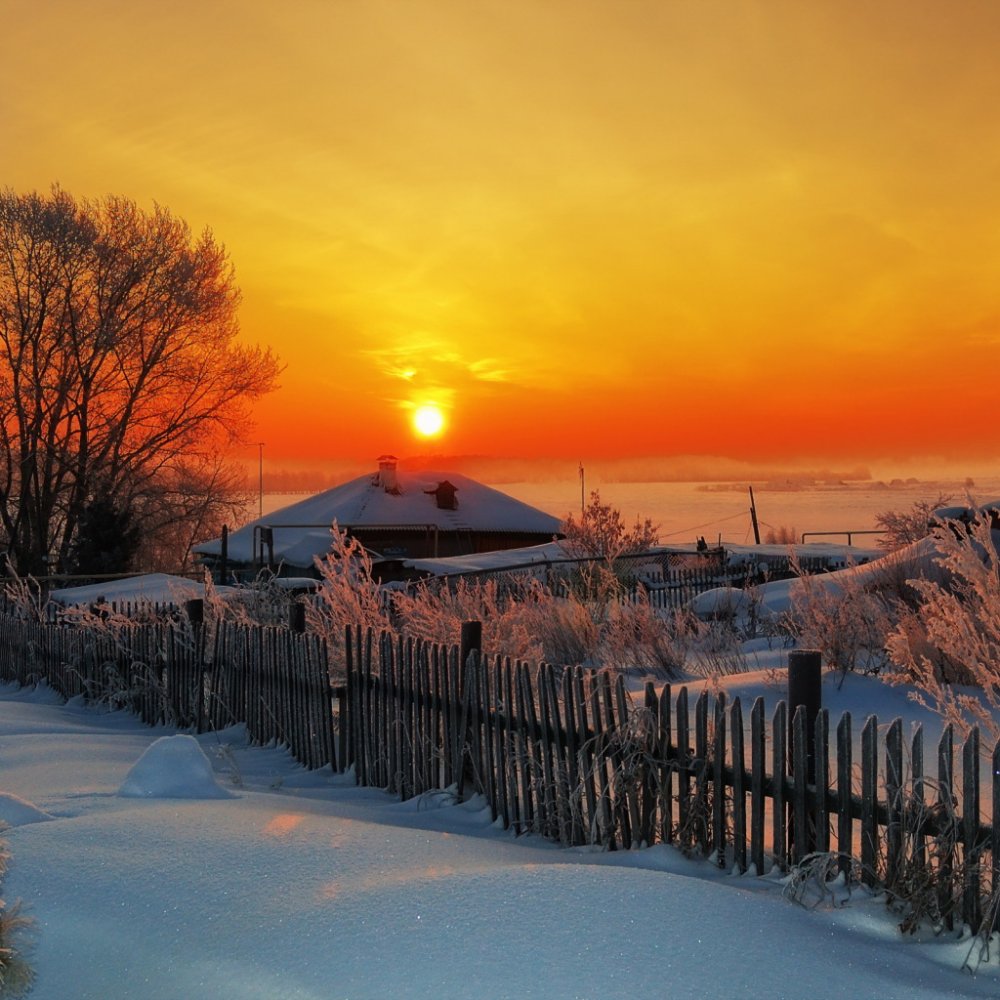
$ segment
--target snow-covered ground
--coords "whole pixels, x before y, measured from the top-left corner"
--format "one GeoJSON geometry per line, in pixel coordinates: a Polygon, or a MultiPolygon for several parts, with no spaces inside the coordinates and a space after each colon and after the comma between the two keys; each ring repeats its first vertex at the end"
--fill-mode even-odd
{"type": "MultiPolygon", "coordinates": [[[[442,793],[403,803],[377,790],[355,788],[348,777],[300,769],[280,748],[249,748],[240,728],[194,738],[143,726],[130,716],[61,702],[49,691],[0,688],[0,815],[11,827],[3,834],[12,855],[3,896],[23,900],[35,923],[35,1000],[237,1000],[562,998],[890,998],[995,997],[1000,989],[1000,964],[980,965],[976,976],[960,970],[971,949],[969,939],[902,938],[883,902],[856,891],[844,905],[803,908],[784,898],[779,880],[727,874],[666,847],[619,853],[559,848],[535,837],[517,837],[493,824],[479,802],[456,804],[442,793]]],[[[860,676],[849,676],[842,689],[828,677],[823,697],[830,710],[915,715],[904,692],[860,676]]],[[[780,698],[780,677],[765,670],[724,683],[735,696],[780,698]]]]}

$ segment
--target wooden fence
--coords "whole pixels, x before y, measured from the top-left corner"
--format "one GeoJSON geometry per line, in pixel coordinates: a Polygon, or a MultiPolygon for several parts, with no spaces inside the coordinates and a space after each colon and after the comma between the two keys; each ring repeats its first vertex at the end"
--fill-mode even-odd
{"type": "Polygon", "coordinates": [[[647,683],[640,699],[632,699],[620,674],[472,656],[463,664],[457,649],[356,632],[350,638],[347,668],[346,759],[361,783],[386,788],[406,798],[434,789],[456,787],[459,795],[480,794],[505,827],[546,836],[565,845],[597,844],[611,850],[666,842],[713,859],[719,866],[763,874],[775,866],[784,871],[809,859],[901,897],[911,897],[913,885],[930,886],[918,906],[943,924],[996,925],[1000,878],[1000,743],[991,753],[991,778],[982,796],[980,738],[975,729],[959,748],[951,726],[945,728],[936,748],[936,774],[925,769],[924,737],[919,727],[905,739],[900,718],[883,727],[870,715],[858,730],[849,712],[833,728],[826,709],[817,714],[812,747],[804,706],[790,719],[786,702],[779,702],[768,720],[759,697],[746,713],[739,699],[711,698],[704,690],[692,704],[687,690],[647,683]],[[991,823],[981,822],[982,798],[988,799],[991,823]]]}
{"type": "Polygon", "coordinates": [[[206,731],[244,723],[251,741],[284,743],[305,766],[353,770],[359,783],[388,789],[404,798],[453,787],[460,797],[481,794],[495,817],[517,832],[533,832],[567,845],[596,844],[611,850],[666,842],[741,871],[785,870],[813,856],[823,858],[850,878],[903,895],[903,886],[930,885],[926,912],[942,921],[994,928],[1000,891],[1000,744],[985,761],[992,778],[983,783],[979,732],[974,729],[960,747],[950,726],[931,750],[936,766],[926,768],[923,732],[904,734],[901,719],[884,726],[871,716],[859,727],[847,713],[834,726],[825,710],[817,714],[813,751],[805,712],[779,703],[768,718],[760,698],[746,712],[741,702],[648,683],[635,698],[619,673],[528,664],[473,654],[464,659],[458,648],[348,629],[341,687],[330,685],[330,651],[319,638],[280,627],[198,626],[184,620],[115,628],[33,622],[0,615],[0,680],[25,684],[43,679],[66,697],[80,695],[133,709],[144,721],[206,731]]]}
{"type": "Polygon", "coordinates": [[[337,766],[335,721],[326,645],[319,637],[280,627],[193,624],[185,618],[103,627],[100,623],[77,624],[31,621],[0,614],[0,681],[28,684],[44,680],[66,699],[78,696],[132,710],[147,724],[167,724],[202,732],[245,723],[250,740],[262,744],[277,742],[285,744],[296,759],[308,767],[337,766]]]}

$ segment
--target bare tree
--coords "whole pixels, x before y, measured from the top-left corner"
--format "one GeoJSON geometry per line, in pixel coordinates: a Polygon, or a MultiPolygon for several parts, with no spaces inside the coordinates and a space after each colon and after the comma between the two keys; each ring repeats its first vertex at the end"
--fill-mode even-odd
{"type": "Polygon", "coordinates": [[[69,560],[82,520],[102,505],[109,516],[126,511],[143,534],[151,508],[170,509],[171,484],[184,479],[185,469],[217,466],[216,458],[247,426],[247,403],[273,388],[279,367],[271,352],[237,342],[239,294],[228,256],[209,231],[194,239],[187,225],[158,205],[149,213],[122,197],[78,201],[57,187],[47,196],[0,191],[0,521],[12,561],[20,573],[38,573],[69,560]]]}
{"type": "Polygon", "coordinates": [[[642,552],[658,545],[658,527],[648,518],[642,520],[638,518],[631,529],[627,528],[619,511],[611,505],[601,502],[599,490],[591,491],[589,502],[577,520],[571,513],[566,516],[563,526],[568,550],[580,556],[606,560],[609,565],[622,556],[642,552]]]}
{"type": "Polygon", "coordinates": [[[937,509],[949,506],[952,502],[952,496],[941,493],[934,501],[919,500],[914,502],[910,508],[903,510],[889,510],[877,513],[874,520],[883,533],[882,546],[891,551],[896,550],[926,537],[931,533],[933,512],[937,509]]]}

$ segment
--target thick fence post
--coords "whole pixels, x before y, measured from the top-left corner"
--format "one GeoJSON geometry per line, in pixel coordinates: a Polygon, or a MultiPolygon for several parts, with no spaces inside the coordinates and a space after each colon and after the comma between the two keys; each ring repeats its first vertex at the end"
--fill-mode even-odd
{"type": "Polygon", "coordinates": [[[788,663],[788,692],[789,714],[792,719],[799,706],[805,707],[807,730],[807,780],[811,783],[815,783],[815,742],[816,720],[822,707],[821,664],[821,653],[816,650],[794,650],[789,652],[788,663]]]}
{"type": "MultiPolygon", "coordinates": [[[[788,661],[788,692],[789,712],[793,723],[788,731],[788,769],[798,782],[804,777],[804,785],[816,787],[816,721],[822,707],[821,651],[804,649],[790,651],[788,661]],[[799,708],[803,708],[805,719],[805,741],[796,743],[796,715],[799,708]],[[795,759],[805,751],[805,761],[795,759]]],[[[798,821],[792,824],[792,830],[803,843],[795,843],[793,852],[796,862],[815,850],[816,845],[815,808],[807,810],[807,789],[795,787],[794,799],[799,809],[798,821]]]]}
{"type": "Polygon", "coordinates": [[[302,635],[306,630],[305,604],[301,601],[293,601],[289,607],[289,630],[302,635]]]}
{"type": "Polygon", "coordinates": [[[466,621],[461,624],[460,657],[458,674],[460,688],[458,694],[461,709],[459,737],[462,741],[461,755],[462,765],[458,780],[458,798],[462,800],[466,786],[475,787],[475,776],[471,751],[473,745],[472,734],[473,723],[470,702],[473,690],[478,689],[478,685],[472,684],[472,671],[469,667],[469,658],[475,653],[475,663],[473,669],[478,670],[482,643],[482,623],[478,621],[466,621]]]}
{"type": "Polygon", "coordinates": [[[464,667],[471,652],[481,653],[482,645],[482,623],[478,621],[467,621],[462,623],[461,628],[460,653],[460,662],[463,669],[461,673],[464,677],[464,667]]]}

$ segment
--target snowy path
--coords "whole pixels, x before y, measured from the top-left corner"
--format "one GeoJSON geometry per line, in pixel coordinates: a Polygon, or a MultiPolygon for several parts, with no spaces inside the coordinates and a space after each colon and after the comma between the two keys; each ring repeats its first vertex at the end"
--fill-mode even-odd
{"type": "Polygon", "coordinates": [[[667,848],[617,854],[561,850],[534,838],[515,838],[491,825],[481,809],[449,806],[443,797],[402,804],[378,791],[354,789],[342,778],[299,770],[280,750],[246,748],[238,731],[198,738],[231,798],[126,798],[116,794],[131,767],[166,730],[148,730],[123,713],[103,714],[75,705],[61,706],[51,694],[0,689],[0,794],[0,809],[15,826],[5,834],[13,858],[5,886],[6,899],[23,898],[37,922],[35,1000],[180,1000],[448,998],[694,998],[699,997],[923,998],[996,996],[1000,969],[995,965],[973,977],[957,971],[968,944],[901,940],[881,903],[857,899],[843,910],[806,911],[783,900],[773,883],[715,874],[708,864],[688,862],[667,848]],[[19,798],[55,817],[32,823],[19,798]]]}

